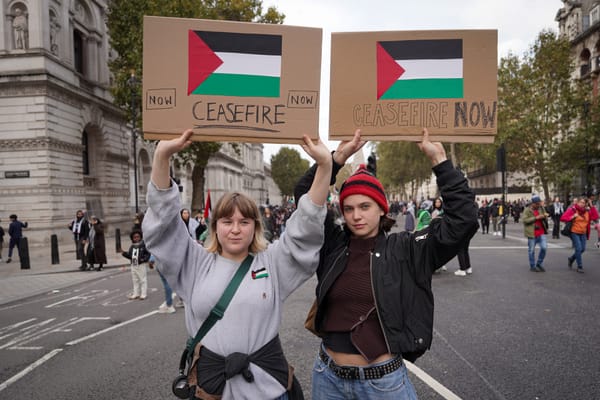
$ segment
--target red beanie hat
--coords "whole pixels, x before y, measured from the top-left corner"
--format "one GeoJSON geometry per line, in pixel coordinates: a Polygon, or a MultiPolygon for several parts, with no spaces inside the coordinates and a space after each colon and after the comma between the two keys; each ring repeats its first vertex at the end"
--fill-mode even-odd
{"type": "Polygon", "coordinates": [[[361,164],[356,172],[347,179],[342,185],[339,196],[341,209],[343,210],[344,199],[351,195],[360,194],[365,195],[373,199],[387,215],[389,208],[384,190],[382,184],[375,176],[368,172],[364,164],[361,164]]]}

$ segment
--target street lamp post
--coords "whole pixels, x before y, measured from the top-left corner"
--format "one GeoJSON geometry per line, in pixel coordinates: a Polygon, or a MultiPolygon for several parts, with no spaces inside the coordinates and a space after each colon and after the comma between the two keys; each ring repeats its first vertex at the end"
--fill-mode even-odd
{"type": "Polygon", "coordinates": [[[133,152],[134,186],[135,210],[136,214],[139,213],[138,198],[137,154],[137,145],[136,122],[137,112],[135,101],[136,90],[139,82],[135,75],[135,71],[132,71],[129,79],[128,80],[128,84],[131,90],[131,114],[132,130],[133,152]]]}

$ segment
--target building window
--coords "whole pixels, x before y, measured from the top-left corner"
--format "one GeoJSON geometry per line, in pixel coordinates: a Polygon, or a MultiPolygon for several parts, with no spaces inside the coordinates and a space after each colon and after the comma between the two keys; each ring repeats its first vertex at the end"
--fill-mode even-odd
{"type": "Polygon", "coordinates": [[[590,27],[600,21],[600,6],[596,5],[597,6],[594,6],[590,12],[589,17],[589,23],[590,27]]]}
{"type": "Polygon", "coordinates": [[[82,153],[82,157],[83,175],[89,175],[90,170],[89,165],[89,146],[88,135],[87,131],[84,130],[82,136],[82,146],[83,148],[82,153]]]}
{"type": "Polygon", "coordinates": [[[76,71],[83,75],[84,73],[84,41],[82,33],[78,30],[74,30],[73,36],[74,54],[74,66],[76,71]]]}

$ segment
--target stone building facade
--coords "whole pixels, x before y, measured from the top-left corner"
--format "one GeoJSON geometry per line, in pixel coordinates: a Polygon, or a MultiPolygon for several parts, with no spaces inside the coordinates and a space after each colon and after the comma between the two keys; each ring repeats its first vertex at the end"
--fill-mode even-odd
{"type": "MultiPolygon", "coordinates": [[[[592,84],[593,96],[597,97],[599,93],[600,59],[600,0],[583,0],[577,1],[563,0],[564,6],[557,13],[556,18],[559,28],[559,34],[567,36],[571,43],[572,55],[576,68],[573,74],[573,79],[589,80],[592,84]]],[[[587,155],[589,148],[581,156],[586,158],[587,171],[582,171],[579,193],[597,193],[600,189],[600,160],[591,158],[587,155]]]]}
{"type": "MultiPolygon", "coordinates": [[[[135,156],[131,128],[122,111],[113,104],[109,90],[112,78],[107,64],[114,54],[110,47],[106,24],[108,0],[0,0],[0,135],[0,223],[6,228],[9,214],[16,214],[31,227],[26,232],[30,245],[48,245],[51,234],[57,234],[60,242],[68,242],[72,236],[66,227],[77,209],[84,209],[102,219],[108,226],[109,235],[113,235],[117,227],[127,233],[132,225],[136,191],[140,211],[145,210],[145,196],[150,174],[154,144],[137,138],[135,156]],[[137,157],[138,189],[134,188],[133,157],[137,157]]],[[[212,191],[236,190],[248,192],[259,202],[265,202],[273,185],[267,168],[262,163],[262,144],[243,144],[241,156],[231,152],[226,144],[222,152],[209,161],[205,176],[208,188],[212,191]]],[[[183,202],[188,205],[191,198],[191,167],[176,172],[182,179],[184,189],[183,202]]],[[[275,191],[271,199],[278,197],[275,191]]]]}

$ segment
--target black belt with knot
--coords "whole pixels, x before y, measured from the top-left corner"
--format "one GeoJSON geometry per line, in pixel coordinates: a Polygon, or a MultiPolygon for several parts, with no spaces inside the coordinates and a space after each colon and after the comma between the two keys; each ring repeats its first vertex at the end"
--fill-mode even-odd
{"type": "Polygon", "coordinates": [[[366,379],[379,379],[387,374],[395,371],[403,365],[402,357],[398,356],[382,365],[370,367],[350,366],[343,366],[337,365],[331,357],[321,347],[319,351],[319,357],[338,378],[351,380],[366,379]]]}

